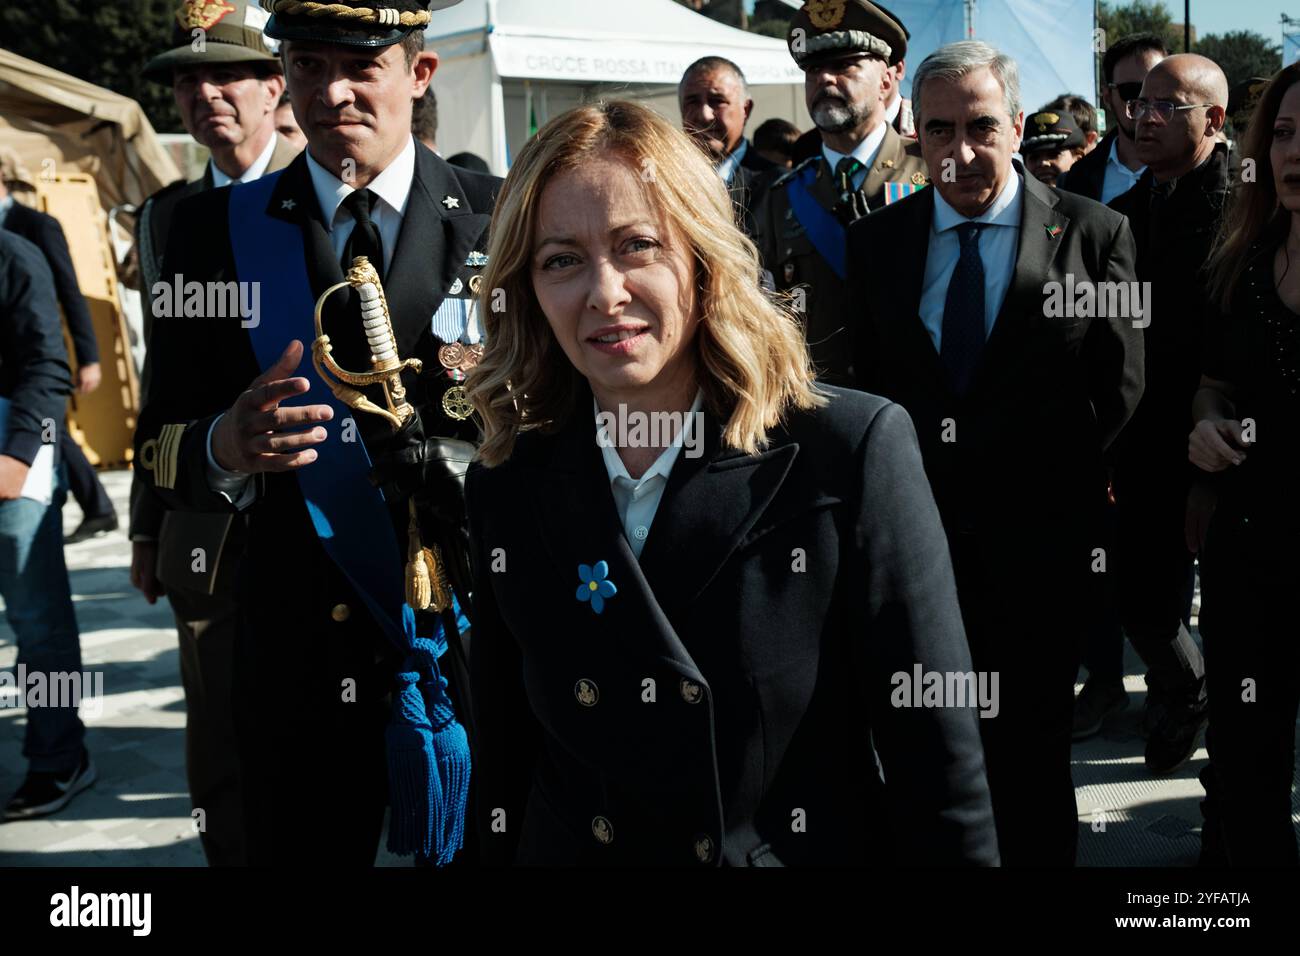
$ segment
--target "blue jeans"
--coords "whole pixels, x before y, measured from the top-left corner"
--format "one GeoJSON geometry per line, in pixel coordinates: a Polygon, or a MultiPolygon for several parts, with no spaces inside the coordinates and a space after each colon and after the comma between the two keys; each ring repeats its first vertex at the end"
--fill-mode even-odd
{"type": "MultiPolygon", "coordinates": [[[[5,601],[7,621],[16,635],[19,665],[24,665],[29,684],[33,673],[46,674],[47,689],[53,686],[49,676],[59,672],[81,674],[79,636],[63,549],[61,510],[68,492],[62,463],[57,468],[53,501],[47,506],[27,498],[0,501],[0,595],[5,601]]],[[[31,771],[65,772],[78,766],[85,730],[74,706],[52,707],[28,707],[24,753],[31,771]]]]}

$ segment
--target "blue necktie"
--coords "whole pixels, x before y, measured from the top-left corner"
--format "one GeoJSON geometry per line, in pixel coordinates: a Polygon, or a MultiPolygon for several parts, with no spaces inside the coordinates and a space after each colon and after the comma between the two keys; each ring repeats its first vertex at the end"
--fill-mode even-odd
{"type": "Polygon", "coordinates": [[[987,224],[967,222],[956,227],[960,242],[960,256],[949,281],[941,327],[940,358],[952,391],[960,397],[968,390],[985,340],[985,276],[978,243],[980,232],[987,224]]]}

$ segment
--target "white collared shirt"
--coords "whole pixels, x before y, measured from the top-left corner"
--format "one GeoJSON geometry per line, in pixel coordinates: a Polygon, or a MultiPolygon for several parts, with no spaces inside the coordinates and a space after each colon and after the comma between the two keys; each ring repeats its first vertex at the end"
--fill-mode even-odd
{"type": "Polygon", "coordinates": [[[219,188],[235,182],[246,183],[259,179],[266,171],[268,167],[277,142],[277,135],[273,132],[266,147],[250,167],[235,180],[221,171],[211,159],[209,161],[214,187],[219,188]]]}
{"type": "Polygon", "coordinates": [[[1117,150],[1118,137],[1123,133],[1117,133],[1111,144],[1105,169],[1100,202],[1107,204],[1113,199],[1134,187],[1146,169],[1145,164],[1135,171],[1130,169],[1119,160],[1117,150]]]}
{"type": "Polygon", "coordinates": [[[900,113],[903,101],[901,94],[893,100],[892,104],[886,107],[886,115],[885,119],[886,123],[892,125],[900,113]]]}
{"type": "MultiPolygon", "coordinates": [[[[414,138],[409,137],[401,153],[365,187],[381,200],[372,207],[371,216],[377,227],[382,241],[385,275],[390,267],[414,178],[416,156],[414,138]]],[[[332,246],[336,257],[341,257],[355,223],[350,213],[341,207],[344,199],[356,190],[322,167],[312,155],[308,148],[306,157],[314,192],[329,232],[332,246]]]]}
{"type": "MultiPolygon", "coordinates": [[[[882,122],[853,150],[851,155],[861,163],[861,168],[854,174],[852,182],[855,189],[861,189],[863,183],[867,177],[885,137],[888,123],[882,122]]],[[[822,152],[830,167],[833,174],[838,163],[845,155],[832,149],[823,142],[822,152]]]]}
{"type": "Polygon", "coordinates": [[[725,158],[717,164],[716,170],[725,183],[730,183],[741,163],[747,151],[748,145],[747,141],[743,136],[737,147],[725,158]]]}
{"type": "MultiPolygon", "coordinates": [[[[626,538],[635,556],[639,559],[672,469],[683,445],[683,434],[679,433],[673,441],[639,479],[632,479],[612,442],[601,442],[601,451],[620,521],[623,526],[626,538]]],[[[702,391],[698,391],[684,423],[684,428],[697,427],[690,424],[702,407],[702,391]]],[[[595,415],[602,413],[599,405],[593,397],[595,415]]]]}
{"type": "Polygon", "coordinates": [[[1007,182],[991,206],[980,216],[970,219],[962,216],[944,200],[938,190],[934,191],[934,213],[931,226],[920,304],[921,318],[932,339],[936,351],[940,350],[943,317],[949,284],[960,255],[960,241],[956,227],[965,222],[989,223],[989,227],[981,231],[978,243],[985,279],[985,336],[990,334],[1013,278],[1018,244],[1024,185],[1014,165],[1007,182]]]}

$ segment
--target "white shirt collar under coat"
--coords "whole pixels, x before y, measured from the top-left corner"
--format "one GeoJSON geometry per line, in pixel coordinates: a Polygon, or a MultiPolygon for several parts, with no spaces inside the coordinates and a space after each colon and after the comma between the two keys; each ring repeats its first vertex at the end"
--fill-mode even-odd
{"type": "Polygon", "coordinates": [[[246,183],[259,179],[264,175],[268,167],[277,142],[277,135],[273,132],[265,148],[255,161],[242,175],[235,179],[227,175],[217,167],[211,157],[209,161],[214,187],[219,188],[235,182],[246,183]]]}
{"type": "MultiPolygon", "coordinates": [[[[404,215],[413,181],[416,156],[414,138],[409,137],[401,153],[366,186],[384,203],[399,215],[404,215]]],[[[314,191],[327,226],[332,231],[337,212],[344,199],[355,190],[353,186],[346,184],[318,163],[308,148],[306,158],[314,191]]]]}

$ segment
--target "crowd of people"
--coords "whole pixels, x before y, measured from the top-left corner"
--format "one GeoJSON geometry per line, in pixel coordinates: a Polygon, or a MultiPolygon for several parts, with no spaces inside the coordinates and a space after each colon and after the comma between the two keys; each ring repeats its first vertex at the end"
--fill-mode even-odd
{"type": "MultiPolygon", "coordinates": [[[[472,154],[440,157],[426,1],[184,3],[171,44],[143,72],[172,89],[187,131],[212,154],[201,178],[162,189],[140,209],[136,241],[143,292],[170,281],[255,284],[262,314],[178,316],[150,308],[131,504],[132,584],[174,609],[187,708],[186,769],[211,865],[372,864],[388,812],[388,847],[425,865],[1074,865],[1079,831],[1069,750],[1126,708],[1124,636],[1145,662],[1145,767],[1159,777],[1185,766],[1205,732],[1202,865],[1297,865],[1291,800],[1300,668],[1286,601],[1295,578],[1300,434],[1300,224],[1300,67],[1286,67],[1234,106],[1221,67],[1145,33],[1111,39],[1101,63],[1104,136],[1095,106],[1075,93],[1026,111],[1015,61],[982,40],[946,44],[907,72],[908,26],[870,0],[805,4],[790,20],[789,52],[804,74],[809,130],[773,118],[745,136],[754,106],[741,68],[719,55],[691,63],[678,84],[681,127],[633,101],[589,103],[548,121],[517,154],[503,182],[472,154]],[[994,699],[901,698],[896,688],[912,672],[992,686],[994,699]],[[677,427],[613,440],[602,420],[679,421],[677,427]],[[1189,630],[1198,567],[1201,644],[1189,630]]],[[[60,237],[31,245],[0,231],[1,374],[10,427],[0,466],[0,541],[30,558],[0,572],[21,663],[40,671],[80,669],[58,527],[64,465],[40,501],[23,489],[72,382],[60,347],[53,278],[77,344],[78,387],[94,387],[95,342],[80,337],[60,237]]],[[[31,767],[5,818],[56,813],[96,775],[75,709],[31,709],[24,752],[31,767]]],[[[83,474],[77,485],[92,535],[113,511],[83,474]]],[[[6,230],[23,233],[22,218],[0,192],[6,230]]],[[[61,438],[68,475],[84,470],[61,438]]]]}

